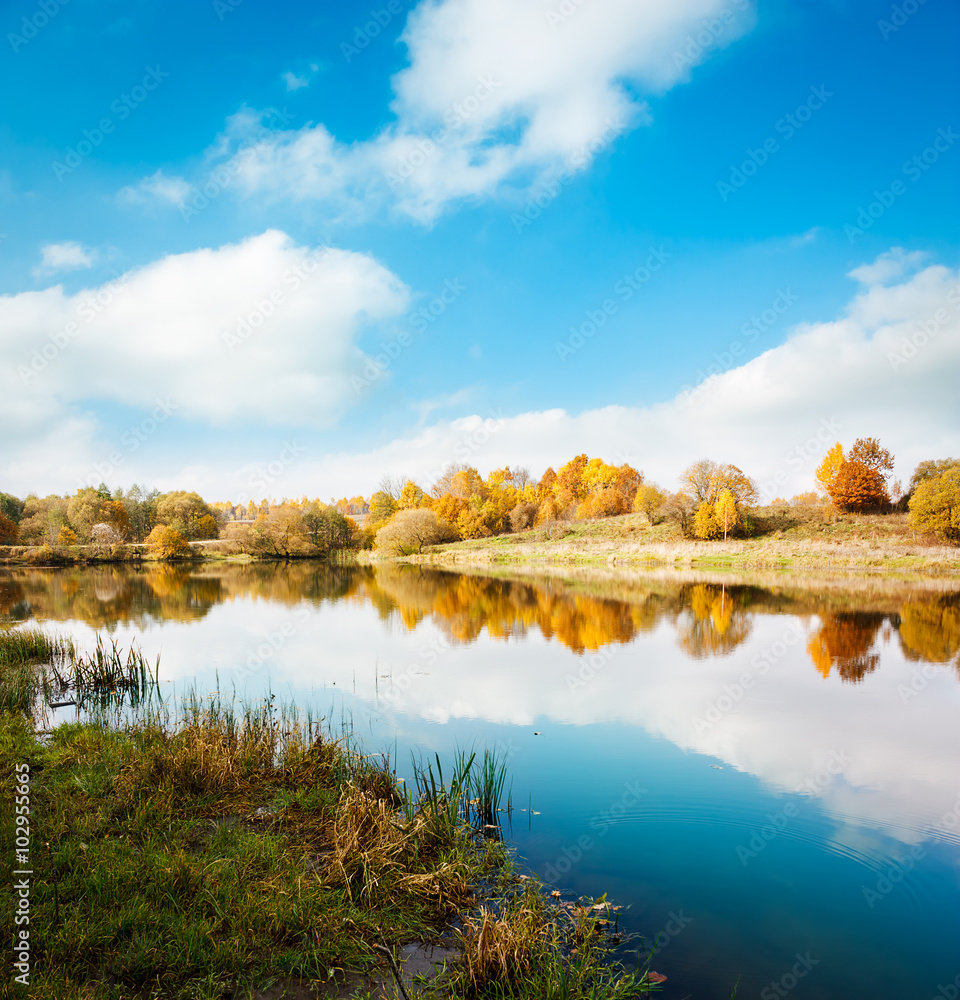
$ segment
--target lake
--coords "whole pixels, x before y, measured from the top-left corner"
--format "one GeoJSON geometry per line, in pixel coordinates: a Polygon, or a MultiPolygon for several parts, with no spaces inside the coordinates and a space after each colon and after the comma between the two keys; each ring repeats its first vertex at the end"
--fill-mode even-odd
{"type": "Polygon", "coordinates": [[[620,926],[644,936],[656,970],[668,976],[663,997],[727,1000],[739,978],[738,997],[868,1000],[956,998],[960,989],[960,584],[947,581],[918,584],[878,578],[811,582],[785,576],[589,572],[503,578],[395,566],[335,568],[304,563],[0,571],[0,622],[34,620],[91,648],[98,630],[127,646],[135,639],[151,661],[160,654],[163,691],[227,689],[248,699],[275,696],[351,724],[371,750],[388,750],[409,776],[411,748],[448,757],[456,747],[493,747],[508,758],[514,811],[502,815],[504,836],[527,865],[569,895],[605,893],[623,908],[620,926]]]}

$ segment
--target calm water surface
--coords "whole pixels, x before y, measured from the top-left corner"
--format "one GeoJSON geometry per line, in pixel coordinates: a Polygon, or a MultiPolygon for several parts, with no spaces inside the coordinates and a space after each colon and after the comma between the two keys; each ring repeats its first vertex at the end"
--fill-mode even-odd
{"type": "Polygon", "coordinates": [[[585,580],[505,580],[396,567],[337,569],[302,563],[289,566],[21,571],[0,574],[0,620],[8,624],[32,618],[92,646],[96,630],[159,654],[165,690],[234,688],[251,700],[269,692],[337,719],[347,716],[372,749],[396,750],[402,774],[411,748],[448,755],[456,746],[496,746],[509,757],[515,808],[503,831],[529,866],[569,894],[600,894],[624,905],[623,922],[657,948],[652,967],[669,976],[664,997],[726,1000],[739,978],[738,997],[868,1000],[956,998],[960,977],[960,589],[948,583],[919,588],[882,580],[814,587],[785,579],[733,580],[657,576],[585,580]]]}

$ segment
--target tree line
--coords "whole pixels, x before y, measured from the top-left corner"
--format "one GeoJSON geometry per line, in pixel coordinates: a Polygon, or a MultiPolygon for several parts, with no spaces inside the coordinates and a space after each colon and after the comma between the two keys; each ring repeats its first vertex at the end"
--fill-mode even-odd
{"type": "MultiPolygon", "coordinates": [[[[110,546],[143,541],[165,559],[190,554],[190,542],[226,537],[253,554],[285,557],[328,554],[341,549],[373,547],[396,554],[412,553],[440,542],[487,537],[536,528],[552,529],[572,520],[605,518],[634,512],[642,514],[650,525],[672,522],[684,537],[708,540],[751,536],[761,498],[756,481],[735,465],[702,458],[688,467],[680,478],[680,488],[673,492],[645,479],[643,472],[626,463],[615,465],[582,453],[536,479],[526,467],[501,467],[483,477],[475,466],[450,464],[435,482],[424,485],[405,477],[386,476],[369,499],[359,496],[324,503],[317,499],[208,503],[196,492],[177,491],[162,493],[135,485],[128,490],[87,487],[70,496],[27,497],[24,501],[0,492],[0,544],[67,546],[93,544],[110,546]]],[[[960,541],[960,460],[949,458],[920,462],[905,491],[892,477],[894,456],[874,438],[860,438],[846,451],[838,441],[826,454],[814,476],[818,488],[771,504],[828,505],[843,512],[909,511],[913,526],[953,541],[960,541]]]]}

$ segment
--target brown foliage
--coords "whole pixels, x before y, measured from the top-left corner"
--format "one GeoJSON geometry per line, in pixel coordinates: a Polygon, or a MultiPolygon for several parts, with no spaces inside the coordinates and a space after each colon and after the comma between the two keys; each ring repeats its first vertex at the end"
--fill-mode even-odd
{"type": "Polygon", "coordinates": [[[840,467],[832,481],[829,491],[831,499],[837,508],[844,511],[860,512],[879,509],[889,504],[890,500],[883,475],[877,470],[858,461],[845,461],[840,467]]]}

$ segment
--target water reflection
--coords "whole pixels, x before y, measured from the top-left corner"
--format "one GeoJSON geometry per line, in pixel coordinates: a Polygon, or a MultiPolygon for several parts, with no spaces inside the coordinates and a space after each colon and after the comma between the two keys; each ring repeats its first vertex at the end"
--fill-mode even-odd
{"type": "Polygon", "coordinates": [[[880,665],[879,645],[895,633],[907,660],[960,665],[960,592],[920,594],[910,588],[829,591],[696,581],[632,578],[615,583],[579,581],[495,579],[410,567],[331,567],[313,562],[188,567],[158,566],[143,570],[107,566],[58,570],[18,570],[0,574],[0,618],[9,622],[31,618],[80,621],[108,632],[124,624],[142,628],[152,623],[200,621],[217,605],[246,598],[289,606],[344,601],[374,607],[379,618],[413,632],[428,620],[453,644],[470,644],[484,634],[495,640],[522,639],[533,631],[580,655],[614,644],[625,645],[665,624],[674,630],[679,648],[691,658],[710,658],[730,654],[749,639],[757,614],[791,614],[817,623],[805,644],[811,663],[824,678],[834,674],[844,683],[859,684],[880,665]]]}
{"type": "Polygon", "coordinates": [[[150,661],[159,653],[163,680],[198,684],[201,692],[235,684],[241,697],[262,698],[266,688],[324,711],[345,706],[376,747],[446,752],[474,741],[509,748],[517,803],[531,791],[539,817],[514,835],[520,852],[540,872],[557,865],[586,834],[595,846],[567,875],[570,891],[606,889],[633,908],[623,918],[650,936],[681,908],[695,920],[656,962],[678,985],[673,996],[726,997],[742,972],[742,996],[756,996],[809,948],[821,963],[796,995],[822,1000],[931,995],[953,968],[944,962],[960,912],[960,729],[960,585],[945,581],[915,587],[887,579],[806,583],[787,577],[574,574],[503,579],[391,566],[339,567],[297,563],[280,565],[20,570],[0,575],[0,612],[8,624],[32,615],[90,645],[90,629],[112,631],[124,647],[136,638],[150,661]],[[893,887],[874,908],[864,898],[886,880],[893,887]],[[611,826],[604,821],[635,787],[639,792],[611,826]],[[918,968],[927,978],[920,993],[912,980],[918,968]],[[773,822],[770,844],[754,839],[773,822]]]}

